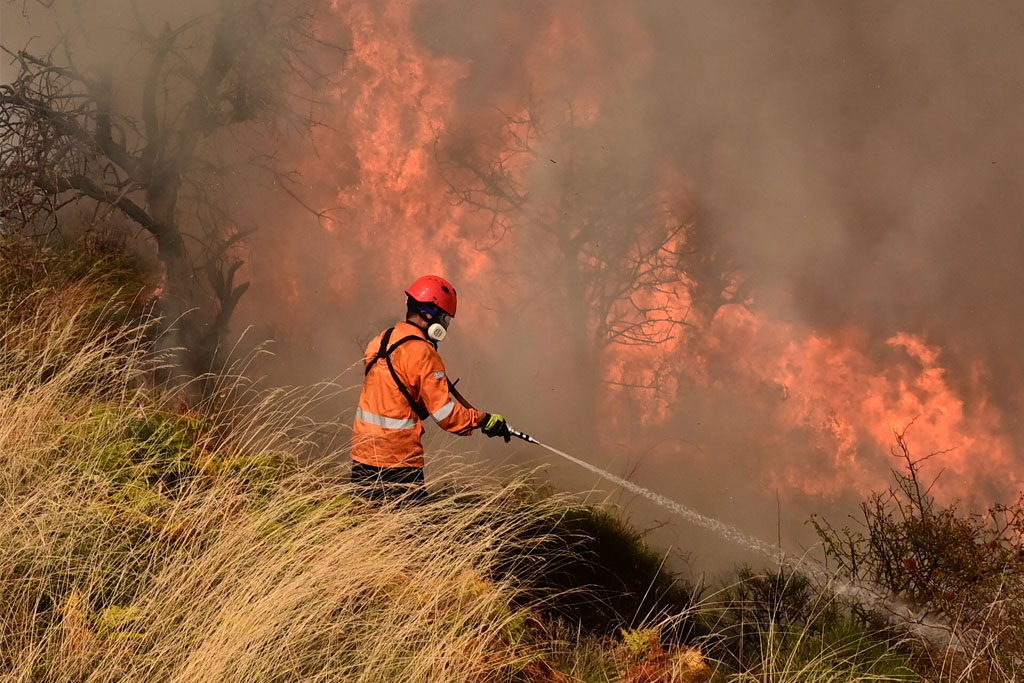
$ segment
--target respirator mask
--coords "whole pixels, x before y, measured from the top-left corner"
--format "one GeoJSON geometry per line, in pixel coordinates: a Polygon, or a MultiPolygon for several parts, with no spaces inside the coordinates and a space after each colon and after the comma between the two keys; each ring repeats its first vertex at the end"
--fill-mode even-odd
{"type": "Polygon", "coordinates": [[[434,316],[433,320],[428,326],[426,332],[429,338],[436,342],[444,340],[447,334],[447,329],[451,320],[451,316],[443,311],[438,311],[434,316]]]}
{"type": "Polygon", "coordinates": [[[447,326],[452,325],[452,316],[446,313],[441,309],[434,306],[420,308],[420,314],[425,317],[429,317],[429,322],[427,325],[427,336],[436,343],[443,340],[447,335],[447,326]]]}

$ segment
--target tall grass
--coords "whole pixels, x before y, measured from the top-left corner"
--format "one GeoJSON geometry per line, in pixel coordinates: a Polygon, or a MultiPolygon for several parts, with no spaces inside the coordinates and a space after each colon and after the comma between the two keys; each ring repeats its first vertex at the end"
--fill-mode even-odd
{"type": "Polygon", "coordinates": [[[423,507],[371,510],[351,498],[347,485],[296,468],[284,457],[206,452],[188,420],[152,412],[126,387],[116,400],[107,385],[102,409],[88,403],[79,376],[104,354],[89,348],[45,382],[2,400],[4,425],[0,527],[0,651],[9,680],[371,680],[478,681],[524,664],[531,655],[521,644],[525,627],[524,610],[510,607],[516,586],[485,581],[489,562],[523,522],[512,505],[516,487],[495,490],[466,504],[447,498],[423,507]]]}
{"type": "MultiPolygon", "coordinates": [[[[572,536],[592,534],[604,539],[588,548],[589,562],[609,563],[617,575],[650,574],[652,559],[641,540],[607,515],[557,496],[538,495],[522,479],[511,483],[474,482],[435,496],[427,504],[370,506],[336,472],[299,464],[318,426],[303,421],[308,403],[332,398],[330,386],[297,391],[255,392],[238,378],[212,378],[210,399],[196,410],[180,407],[174,395],[153,385],[152,329],[117,263],[59,278],[51,267],[29,268],[0,259],[0,681],[839,681],[839,680],[909,680],[904,660],[887,654],[887,638],[853,626],[835,606],[795,619],[752,576],[679,612],[651,611],[659,623],[622,623],[602,617],[603,634],[550,614],[587,598],[587,586],[570,584],[600,579],[573,569],[572,536]]],[[[680,592],[661,576],[640,582],[652,593],[674,595],[680,592]]],[[[603,606],[616,602],[606,591],[591,594],[603,606]]]]}
{"type": "Polygon", "coordinates": [[[505,551],[529,513],[517,484],[480,491],[472,497],[443,497],[425,506],[371,508],[355,499],[346,483],[298,466],[287,450],[291,425],[267,423],[294,413],[291,404],[272,398],[252,403],[248,424],[236,407],[230,414],[182,415],[162,408],[168,400],[145,387],[152,360],[146,355],[146,327],[117,324],[123,308],[96,300],[94,282],[34,292],[9,305],[0,354],[0,667],[4,680],[272,680],[447,681],[507,679],[537,655],[526,637],[530,621],[517,584],[486,579],[500,549],[505,551]]]}

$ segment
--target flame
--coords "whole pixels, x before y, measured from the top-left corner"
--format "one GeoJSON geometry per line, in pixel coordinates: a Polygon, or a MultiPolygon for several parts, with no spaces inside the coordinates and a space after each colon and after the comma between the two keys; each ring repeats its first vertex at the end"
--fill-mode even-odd
{"type": "Polygon", "coordinates": [[[711,343],[717,354],[724,355],[745,380],[769,383],[779,389],[778,415],[782,425],[792,430],[802,430],[819,439],[815,445],[826,457],[831,474],[808,478],[807,461],[773,463],[781,484],[814,495],[834,495],[850,487],[862,493],[878,488],[889,468],[900,466],[886,456],[894,443],[894,433],[906,433],[914,458],[931,457],[927,472],[945,471],[933,490],[943,502],[991,489],[1007,495],[1022,483],[1013,468],[1012,443],[1003,431],[1002,416],[986,395],[981,368],[976,366],[965,391],[954,386],[941,349],[918,336],[903,331],[887,339],[884,360],[873,359],[867,350],[869,340],[863,331],[847,330],[827,335],[798,329],[790,324],[767,320],[739,307],[729,307],[715,319],[711,343]]]}
{"type": "Polygon", "coordinates": [[[413,1],[395,2],[352,2],[339,9],[343,21],[351,27],[354,46],[342,99],[352,107],[345,113],[360,171],[359,183],[343,191],[338,200],[358,221],[348,236],[373,254],[395,254],[391,259],[382,259],[387,283],[404,282],[419,272],[445,272],[445,254],[452,252],[461,269],[471,275],[485,270],[488,253],[475,250],[463,230],[463,212],[446,201],[445,188],[437,174],[433,153],[434,145],[454,115],[454,89],[467,72],[465,66],[452,59],[429,56],[417,45],[411,24],[413,1]]]}
{"type": "MultiPolygon", "coordinates": [[[[522,18],[514,7],[497,8],[507,41],[514,41],[530,83],[499,83],[485,102],[460,101],[460,91],[475,66],[466,59],[436,54],[420,43],[413,24],[417,0],[335,0],[331,19],[350,27],[352,47],[327,134],[318,136],[319,157],[305,160],[303,174],[327,188],[323,206],[342,208],[299,246],[283,235],[272,242],[273,272],[279,282],[256,299],[279,301],[272,309],[295,330],[313,330],[323,321],[319,311],[347,311],[376,321],[381,314],[367,312],[367,302],[395,300],[412,277],[429,271],[449,276],[474,303],[461,311],[457,328],[485,350],[501,343],[501,327],[525,310],[532,317],[532,330],[549,330],[530,342],[539,354],[567,354],[559,306],[537,304],[537,291],[557,290],[557,254],[534,233],[511,229],[496,242],[487,216],[453,200],[435,157],[439,140],[491,127],[496,140],[527,139],[527,120],[537,102],[549,103],[547,115],[585,130],[599,126],[605,113],[620,106],[621,90],[655,60],[651,43],[628,3],[570,2],[532,6],[544,20],[522,18]],[[631,49],[607,53],[597,22],[631,49]],[[316,287],[309,286],[310,272],[319,274],[316,287]]],[[[955,370],[945,350],[914,331],[898,331],[879,343],[861,329],[811,330],[735,303],[723,306],[707,321],[692,311],[693,274],[680,272],[677,281],[638,293],[634,302],[620,302],[620,313],[628,315],[631,304],[659,309],[678,322],[653,324],[654,345],[610,345],[600,353],[600,374],[607,387],[599,402],[601,436],[608,446],[622,441],[621,434],[672,428],[681,392],[704,389],[735,393],[738,414],[754,395],[775,423],[763,440],[766,476],[782,489],[820,497],[875,490],[888,484],[893,433],[905,431],[917,457],[933,454],[928,471],[946,470],[934,491],[943,499],[1004,493],[1021,485],[1003,416],[986,389],[986,369],[978,362],[965,377],[955,370]]],[[[651,173],[651,193],[686,216],[699,191],[679,168],[665,167],[651,173]]],[[[526,186],[560,171],[541,150],[519,156],[494,146],[515,179],[526,186]]],[[[686,250],[686,234],[682,232],[668,248],[686,250]]],[[[254,278],[273,279],[266,269],[253,268],[254,278]]]]}

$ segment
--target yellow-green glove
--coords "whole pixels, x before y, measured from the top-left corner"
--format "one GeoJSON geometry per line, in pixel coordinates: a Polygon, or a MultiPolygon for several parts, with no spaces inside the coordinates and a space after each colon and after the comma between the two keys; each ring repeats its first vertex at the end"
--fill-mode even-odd
{"type": "Polygon", "coordinates": [[[506,443],[510,442],[511,436],[507,423],[503,415],[486,413],[481,424],[482,432],[489,437],[503,437],[506,443]]]}

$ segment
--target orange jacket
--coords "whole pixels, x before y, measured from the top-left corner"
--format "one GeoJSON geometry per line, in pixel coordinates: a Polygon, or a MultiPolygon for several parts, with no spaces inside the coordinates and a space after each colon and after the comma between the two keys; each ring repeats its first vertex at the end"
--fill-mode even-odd
{"type": "MultiPolygon", "coordinates": [[[[424,431],[420,418],[396,384],[384,358],[376,360],[383,336],[384,331],[368,344],[364,356],[364,366],[372,365],[366,375],[355,419],[352,458],[358,462],[377,467],[423,467],[424,462],[421,438],[424,431]]],[[[409,323],[401,322],[394,328],[389,341],[389,347],[408,336],[418,337],[394,348],[391,359],[395,371],[415,402],[422,406],[421,414],[431,416],[444,430],[461,435],[470,434],[482,421],[485,414],[462,405],[451,395],[443,361],[434,346],[419,328],[409,323]]]]}

